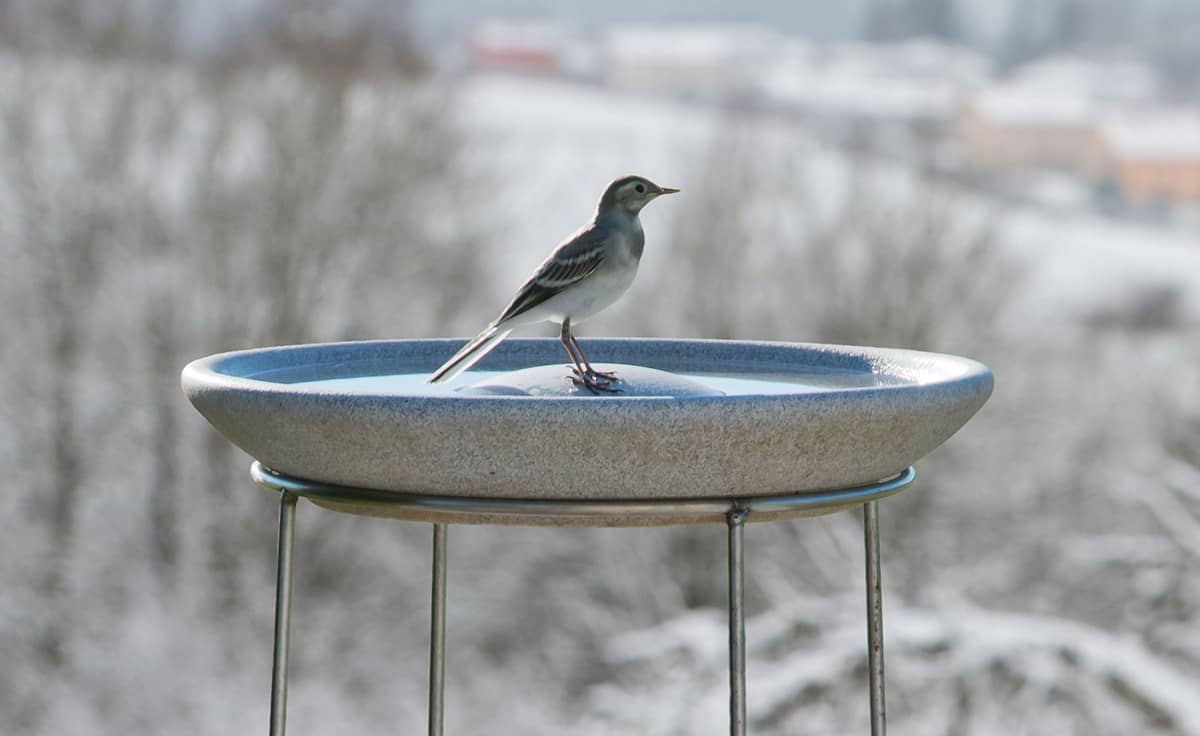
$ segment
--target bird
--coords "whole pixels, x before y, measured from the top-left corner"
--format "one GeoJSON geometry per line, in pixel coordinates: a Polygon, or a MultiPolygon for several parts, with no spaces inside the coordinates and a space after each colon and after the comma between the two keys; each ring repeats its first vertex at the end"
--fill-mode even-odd
{"type": "Polygon", "coordinates": [[[652,200],[681,190],[659,186],[642,176],[631,175],[618,178],[608,184],[600,198],[591,221],[561,242],[533,272],[498,316],[429,377],[428,383],[448,382],[474,365],[518,327],[545,321],[559,322],[561,340],[571,362],[575,384],[592,392],[621,392],[613,384],[619,380],[613,373],[594,370],[572,332],[572,327],[615,303],[632,285],[646,241],[638,213],[652,200]]]}

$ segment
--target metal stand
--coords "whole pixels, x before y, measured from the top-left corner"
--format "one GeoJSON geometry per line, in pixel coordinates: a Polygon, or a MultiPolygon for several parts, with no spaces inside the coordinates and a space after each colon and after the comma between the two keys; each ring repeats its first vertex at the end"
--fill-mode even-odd
{"type": "Polygon", "coordinates": [[[864,504],[864,526],[868,644],[868,661],[871,734],[875,736],[886,736],[885,702],[885,691],[882,610],[881,567],[879,545],[878,500],[864,504]]]}
{"type": "Polygon", "coordinates": [[[428,721],[429,736],[443,735],[445,663],[447,548],[447,525],[480,515],[490,519],[509,519],[515,523],[583,523],[597,519],[611,525],[613,518],[663,523],[686,513],[690,520],[726,522],[728,530],[730,711],[730,736],[743,736],[747,733],[745,620],[744,615],[744,530],[747,520],[787,518],[788,514],[815,514],[863,506],[866,567],[869,681],[872,736],[885,736],[882,609],[878,517],[878,500],[907,489],[916,480],[912,467],[895,477],[872,485],[820,493],[734,500],[539,501],[421,496],[348,488],[306,481],[274,473],[256,462],[251,469],[253,478],[261,485],[281,492],[270,723],[270,736],[285,736],[288,646],[289,642],[296,501],[300,495],[321,502],[380,504],[422,520],[434,519],[428,721]]]}
{"type": "Polygon", "coordinates": [[[730,725],[731,736],[745,736],[747,715],[746,700],[745,661],[744,590],[744,524],[747,514],[745,509],[738,507],[729,512],[727,516],[728,531],[729,603],[730,725]]]}
{"type": "Polygon", "coordinates": [[[280,497],[274,635],[274,646],[269,731],[270,736],[283,736],[286,728],[287,666],[290,631],[290,615],[292,595],[293,557],[297,495],[284,490],[280,497]]]}
{"type": "Polygon", "coordinates": [[[433,539],[433,561],[429,679],[428,730],[429,736],[443,736],[444,701],[446,608],[447,547],[447,525],[435,523],[433,539]]]}

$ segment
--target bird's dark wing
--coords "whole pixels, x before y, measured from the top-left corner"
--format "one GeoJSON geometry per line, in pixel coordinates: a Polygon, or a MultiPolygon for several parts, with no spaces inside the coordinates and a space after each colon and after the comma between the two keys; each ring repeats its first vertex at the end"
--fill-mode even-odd
{"type": "Polygon", "coordinates": [[[559,246],[537,269],[493,324],[497,324],[521,315],[589,276],[604,262],[607,252],[605,245],[606,232],[595,224],[591,224],[578,232],[559,246]]]}

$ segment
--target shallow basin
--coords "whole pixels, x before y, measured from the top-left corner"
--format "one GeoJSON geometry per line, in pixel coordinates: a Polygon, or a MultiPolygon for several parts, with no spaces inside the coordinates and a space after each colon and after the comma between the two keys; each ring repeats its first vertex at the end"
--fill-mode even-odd
{"type": "Polygon", "coordinates": [[[272,472],[315,482],[396,493],[460,497],[550,500],[743,498],[814,492],[865,485],[895,476],[953,435],[986,401],[992,389],[991,371],[978,362],[954,356],[903,350],[810,344],[686,340],[586,339],[585,348],[599,369],[616,371],[622,393],[595,395],[572,384],[561,343],[553,339],[509,339],[478,365],[449,384],[429,385],[424,379],[462,344],[462,340],[402,340],[303,345],[223,353],[194,361],[182,371],[183,389],[193,404],[220,432],[272,472]]]}

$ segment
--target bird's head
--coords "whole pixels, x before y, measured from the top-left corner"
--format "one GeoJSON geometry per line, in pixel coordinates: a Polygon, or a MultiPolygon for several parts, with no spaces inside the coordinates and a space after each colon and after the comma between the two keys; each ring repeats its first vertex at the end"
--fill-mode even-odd
{"type": "Polygon", "coordinates": [[[626,176],[615,180],[608,185],[599,203],[599,211],[619,210],[635,215],[650,201],[664,194],[677,193],[678,189],[661,187],[641,176],[626,176]]]}

